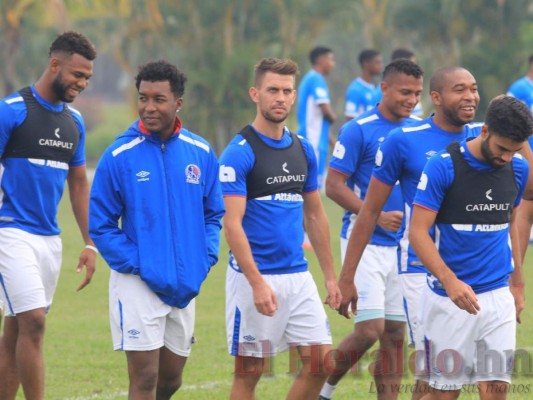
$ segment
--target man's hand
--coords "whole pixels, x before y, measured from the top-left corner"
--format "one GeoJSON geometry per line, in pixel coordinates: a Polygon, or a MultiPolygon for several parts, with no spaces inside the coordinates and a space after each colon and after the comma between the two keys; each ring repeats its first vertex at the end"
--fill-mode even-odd
{"type": "Polygon", "coordinates": [[[455,277],[444,284],[445,289],[448,296],[459,308],[464,310],[471,314],[476,315],[480,308],[476,295],[472,288],[467,284],[463,282],[455,277]]]}
{"type": "Polygon", "coordinates": [[[348,319],[350,318],[350,307],[353,315],[357,314],[357,303],[358,297],[356,288],[353,280],[347,281],[341,277],[338,285],[341,292],[342,299],[338,311],[338,313],[348,319]]]}
{"type": "Polygon", "coordinates": [[[520,315],[524,308],[525,300],[525,292],[524,285],[522,284],[511,285],[513,284],[510,285],[510,290],[514,298],[516,310],[516,321],[521,324],[521,320],[520,315]]]}
{"type": "Polygon", "coordinates": [[[93,275],[95,271],[96,263],[96,257],[97,253],[93,250],[86,247],[81,253],[79,258],[79,262],[77,268],[77,273],[81,272],[85,265],[86,271],[85,277],[77,289],[79,291],[86,287],[91,281],[93,275]]]}
{"type": "Polygon", "coordinates": [[[273,316],[278,309],[278,305],[276,296],[273,290],[267,283],[263,281],[253,287],[253,291],[254,303],[257,311],[262,314],[268,316],[273,316]]]}
{"type": "Polygon", "coordinates": [[[382,228],[387,231],[394,232],[398,231],[401,225],[403,217],[403,212],[399,211],[391,211],[385,212],[385,211],[380,214],[378,219],[377,224],[382,228]]]}
{"type": "Polygon", "coordinates": [[[327,281],[325,284],[328,294],[324,303],[330,306],[333,310],[338,310],[342,299],[342,295],[336,280],[335,279],[327,281]]]}

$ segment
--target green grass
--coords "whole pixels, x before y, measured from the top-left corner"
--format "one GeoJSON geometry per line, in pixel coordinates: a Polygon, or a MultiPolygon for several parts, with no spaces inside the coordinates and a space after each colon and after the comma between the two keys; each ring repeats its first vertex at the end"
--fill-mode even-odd
{"type": "MultiPolygon", "coordinates": [[[[108,283],[109,269],[101,258],[98,259],[97,271],[91,284],[78,294],[75,290],[82,278],[75,271],[78,255],[82,248],[82,242],[71,212],[69,202],[67,198],[61,205],[60,222],[63,229],[64,256],[62,273],[52,309],[47,319],[45,350],[47,373],[47,399],[77,400],[94,399],[125,399],[128,385],[125,355],[112,350],[108,321],[108,283]]],[[[177,399],[215,400],[228,398],[232,380],[233,359],[226,351],[224,307],[224,287],[227,258],[227,246],[222,239],[220,261],[210,274],[197,301],[197,314],[195,334],[197,341],[184,372],[184,387],[173,397],[177,399]]],[[[284,399],[292,380],[289,370],[289,354],[281,354],[274,359],[272,373],[261,380],[257,389],[257,399],[284,399]]],[[[368,355],[361,363],[361,373],[348,375],[342,380],[336,393],[335,400],[368,399],[377,397],[374,393],[369,394],[372,380],[366,368],[372,359],[368,355]]],[[[527,306],[522,317],[523,323],[518,330],[518,347],[527,349],[530,356],[533,351],[533,308],[527,306]]],[[[332,243],[337,269],[340,269],[338,236],[341,212],[330,200],[325,199],[326,210],[330,218],[332,243]]],[[[352,322],[345,319],[328,309],[335,346],[353,327],[352,322]]],[[[320,290],[324,293],[322,281],[313,252],[308,252],[307,256],[320,290]]],[[[515,388],[518,384],[531,386],[532,377],[519,374],[514,379],[515,388]]],[[[530,254],[525,265],[528,288],[533,285],[530,254]]],[[[509,395],[508,399],[531,399],[531,393],[509,395]]],[[[409,384],[413,382],[412,376],[407,373],[402,383],[409,384]]],[[[477,399],[476,395],[462,394],[461,399],[477,399]]],[[[410,394],[401,394],[400,399],[410,399],[410,394]]],[[[24,398],[19,391],[19,400],[24,398]]]]}

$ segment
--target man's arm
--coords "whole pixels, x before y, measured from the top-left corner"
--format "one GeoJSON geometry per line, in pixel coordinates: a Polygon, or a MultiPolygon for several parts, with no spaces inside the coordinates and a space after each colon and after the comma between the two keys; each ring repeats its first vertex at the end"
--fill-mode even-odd
{"type": "Polygon", "coordinates": [[[357,294],[354,282],[355,273],[363,252],[373,233],[382,210],[388,198],[393,187],[381,182],[372,176],[365,199],[359,211],[357,219],[349,238],[345,257],[341,272],[339,276],[339,286],[342,296],[342,300],[339,309],[339,313],[349,319],[350,315],[349,305],[354,315],[356,312],[357,294]]]}
{"type": "MultiPolygon", "coordinates": [[[[70,167],[67,179],[72,210],[84,241],[86,245],[95,246],[89,235],[88,230],[88,219],[89,197],[90,187],[87,179],[86,166],[70,167]]],[[[95,266],[96,252],[89,248],[85,248],[80,254],[77,268],[77,272],[81,272],[84,265],[86,269],[85,277],[77,289],[79,291],[89,284],[95,271],[95,266]]]]}
{"type": "MultiPolygon", "coordinates": [[[[330,168],[327,175],[325,185],[326,195],[334,201],[340,206],[352,213],[358,215],[363,203],[359,196],[345,184],[348,177],[344,174],[334,169],[330,168]]],[[[400,228],[403,216],[402,211],[393,211],[385,212],[381,211],[377,223],[377,224],[387,231],[396,232],[400,228]]]]}
{"type": "MultiPolygon", "coordinates": [[[[516,319],[518,323],[521,323],[520,314],[524,308],[525,298],[525,282],[522,265],[523,265],[523,256],[526,252],[521,250],[520,241],[521,239],[518,230],[516,216],[517,218],[517,209],[514,209],[511,215],[510,227],[511,245],[514,265],[514,269],[510,276],[510,290],[515,300],[516,314],[516,319]]],[[[522,207],[524,202],[523,200],[521,205],[522,207]]],[[[529,232],[527,238],[529,240],[529,232]]]]}
{"type": "Polygon", "coordinates": [[[328,294],[325,302],[333,309],[337,309],[340,303],[341,297],[340,291],[337,284],[332,255],[331,250],[329,224],[320,197],[319,190],[303,194],[304,202],[304,220],[306,231],[315,252],[324,275],[325,284],[328,294]]]}
{"type": "Polygon", "coordinates": [[[531,231],[533,224],[533,200],[522,200],[522,201],[519,207],[516,211],[516,219],[515,223],[517,230],[518,236],[518,240],[520,247],[520,254],[522,263],[524,262],[525,256],[528,248],[531,231]]]}
{"type": "Polygon", "coordinates": [[[337,117],[330,104],[328,103],[321,103],[320,102],[319,107],[324,117],[329,123],[333,123],[337,118],[337,117]]]}
{"type": "Polygon", "coordinates": [[[225,196],[224,200],[226,208],[226,212],[223,221],[224,231],[227,242],[242,271],[253,289],[254,303],[258,312],[268,316],[273,316],[278,308],[277,300],[274,292],[261,275],[253,258],[252,251],[245,232],[242,226],[242,221],[246,208],[246,198],[239,196],[225,196]]]}
{"type": "MultiPolygon", "coordinates": [[[[528,141],[525,144],[519,152],[527,161],[529,165],[529,170],[533,172],[533,153],[528,141]]],[[[523,199],[528,200],[533,200],[533,173],[529,173],[526,187],[523,195],[523,199]]]]}
{"type": "Polygon", "coordinates": [[[445,263],[438,251],[429,233],[430,228],[434,224],[437,213],[414,204],[413,212],[410,224],[409,241],[411,246],[424,266],[443,284],[449,298],[460,308],[472,314],[476,314],[480,309],[476,295],[471,287],[458,279],[454,273],[445,263]]]}

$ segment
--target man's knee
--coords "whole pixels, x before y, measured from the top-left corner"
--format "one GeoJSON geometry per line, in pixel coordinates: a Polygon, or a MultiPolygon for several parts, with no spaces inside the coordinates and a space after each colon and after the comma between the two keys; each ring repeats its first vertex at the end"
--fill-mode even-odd
{"type": "Polygon", "coordinates": [[[178,391],[182,384],[182,379],[181,375],[174,377],[170,379],[161,379],[161,376],[157,383],[157,399],[170,399],[171,396],[178,391]]]}

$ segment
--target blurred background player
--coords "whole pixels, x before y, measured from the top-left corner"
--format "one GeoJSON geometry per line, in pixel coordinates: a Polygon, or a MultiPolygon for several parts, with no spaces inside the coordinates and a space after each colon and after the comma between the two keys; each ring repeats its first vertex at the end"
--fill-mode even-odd
{"type": "Polygon", "coordinates": [[[330,48],[324,47],[315,47],[309,54],[312,69],[305,74],[298,88],[297,106],[298,134],[307,139],[311,144],[315,153],[318,165],[318,181],[319,189],[323,187],[329,147],[334,145],[335,140],[330,132],[330,126],[336,119],[336,115],[331,106],[330,95],[326,79],[335,66],[334,53],[330,48]]]}
{"type": "Polygon", "coordinates": [[[344,113],[347,120],[354,118],[375,107],[381,97],[381,93],[379,87],[376,83],[376,79],[379,79],[383,69],[383,63],[381,53],[374,49],[366,49],[360,52],[358,59],[361,69],[361,75],[353,80],[348,87],[345,96],[345,109],[344,113]]]}

